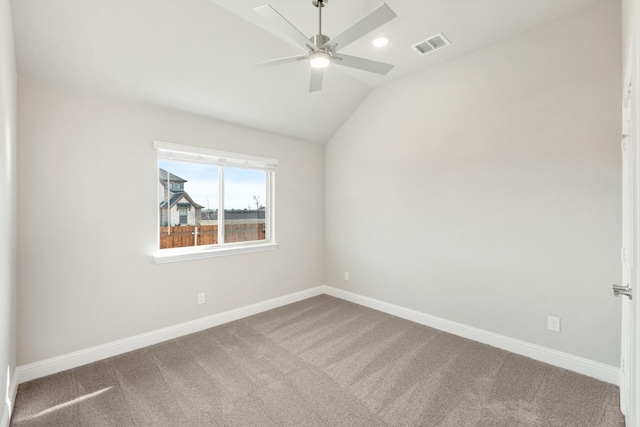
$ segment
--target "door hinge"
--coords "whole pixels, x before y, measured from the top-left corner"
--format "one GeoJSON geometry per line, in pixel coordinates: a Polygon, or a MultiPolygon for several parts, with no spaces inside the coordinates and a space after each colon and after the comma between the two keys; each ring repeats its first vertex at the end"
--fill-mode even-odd
{"type": "Polygon", "coordinates": [[[621,249],[621,261],[622,263],[626,263],[626,250],[623,246],[621,249]]]}
{"type": "Polygon", "coordinates": [[[632,289],[628,286],[630,285],[625,286],[621,286],[617,285],[613,284],[615,285],[612,285],[613,293],[615,297],[619,297],[621,295],[627,296],[631,301],[632,299],[632,289]]]}
{"type": "Polygon", "coordinates": [[[628,136],[629,135],[623,134],[621,140],[621,151],[626,151],[626,143],[628,136]]]}

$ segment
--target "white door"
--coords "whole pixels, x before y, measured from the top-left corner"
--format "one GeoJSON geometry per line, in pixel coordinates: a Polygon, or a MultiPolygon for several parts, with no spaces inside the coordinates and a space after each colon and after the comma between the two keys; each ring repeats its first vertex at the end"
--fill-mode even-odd
{"type": "Polygon", "coordinates": [[[639,364],[640,353],[638,349],[640,328],[638,304],[640,297],[638,282],[638,267],[640,260],[640,227],[640,180],[640,150],[638,144],[638,68],[637,46],[634,42],[630,52],[624,87],[623,104],[623,135],[622,146],[623,168],[623,210],[622,287],[622,324],[620,401],[622,412],[626,415],[627,427],[640,427],[638,423],[638,404],[640,379],[639,364]]]}

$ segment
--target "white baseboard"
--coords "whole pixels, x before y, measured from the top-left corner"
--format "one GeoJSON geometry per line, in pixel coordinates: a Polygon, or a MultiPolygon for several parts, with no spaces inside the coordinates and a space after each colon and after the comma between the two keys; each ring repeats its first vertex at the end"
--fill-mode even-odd
{"type": "MultiPolygon", "coordinates": [[[[595,378],[616,385],[620,385],[620,372],[619,368],[608,365],[476,328],[339,289],[328,286],[321,286],[302,291],[188,322],[90,348],[34,363],[18,367],[12,379],[13,403],[18,384],[97,361],[213,327],[319,295],[326,294],[440,330],[483,343],[562,368],[595,378]]],[[[0,427],[6,426],[0,422],[0,427]]]]}
{"type": "Polygon", "coordinates": [[[16,373],[10,379],[8,400],[6,401],[4,405],[2,417],[0,420],[0,427],[9,427],[11,416],[13,412],[14,404],[16,398],[18,385],[18,379],[16,373]]]}
{"type": "Polygon", "coordinates": [[[18,384],[97,361],[135,350],[213,327],[296,302],[319,295],[324,294],[324,287],[320,286],[258,303],[165,328],[97,346],[30,364],[18,367],[14,376],[18,384]]]}
{"type": "Polygon", "coordinates": [[[604,381],[616,385],[620,386],[620,369],[612,366],[544,347],[490,332],[395,305],[329,286],[324,286],[324,293],[342,299],[443,331],[502,349],[517,354],[604,381]]]}

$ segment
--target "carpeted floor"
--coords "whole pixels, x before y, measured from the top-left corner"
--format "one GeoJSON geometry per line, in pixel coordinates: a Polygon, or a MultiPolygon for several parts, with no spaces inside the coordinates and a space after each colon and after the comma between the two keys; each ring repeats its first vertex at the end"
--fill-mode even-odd
{"type": "Polygon", "coordinates": [[[319,296],[231,323],[20,385],[11,426],[93,426],[402,426],[624,426],[624,419],[618,408],[618,390],[615,386],[331,297],[319,296]]]}

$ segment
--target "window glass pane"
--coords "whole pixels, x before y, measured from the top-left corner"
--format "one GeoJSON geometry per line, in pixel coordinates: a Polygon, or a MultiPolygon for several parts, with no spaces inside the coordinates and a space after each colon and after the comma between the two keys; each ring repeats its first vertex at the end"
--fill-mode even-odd
{"type": "Polygon", "coordinates": [[[219,198],[218,166],[196,163],[160,159],[158,163],[159,167],[159,181],[158,185],[160,225],[160,249],[218,244],[218,224],[217,217],[219,198]]]}
{"type": "Polygon", "coordinates": [[[224,167],[224,229],[225,243],[265,240],[265,218],[267,197],[267,171],[224,167]]]}
{"type": "MultiPolygon", "coordinates": [[[[187,212],[187,208],[185,207],[179,207],[179,225],[187,225],[188,223],[187,212]]],[[[193,225],[193,223],[190,224],[193,225]]]]}

